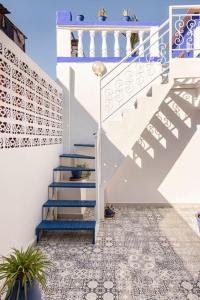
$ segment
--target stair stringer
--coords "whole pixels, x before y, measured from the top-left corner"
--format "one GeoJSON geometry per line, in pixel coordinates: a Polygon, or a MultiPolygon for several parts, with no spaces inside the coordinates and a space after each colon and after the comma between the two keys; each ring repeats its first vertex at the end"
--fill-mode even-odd
{"type": "MultiPolygon", "coordinates": [[[[152,85],[152,96],[139,98],[137,99],[138,104],[137,109],[128,110],[123,112],[123,116],[121,120],[117,122],[112,122],[112,120],[108,120],[103,126],[102,145],[102,159],[101,163],[102,167],[102,183],[104,191],[104,196],[105,202],[111,203],[120,202],[113,198],[112,195],[112,189],[114,189],[117,183],[116,179],[113,186],[113,178],[117,176],[121,182],[126,183],[131,178],[131,174],[126,173],[127,168],[124,169],[124,161],[129,161],[128,165],[132,163],[133,159],[133,153],[132,149],[134,144],[139,140],[140,135],[146,127],[162,102],[165,98],[173,86],[173,80],[171,77],[168,84],[152,85]]],[[[124,198],[126,193],[122,189],[119,195],[118,193],[118,198],[124,198]]],[[[127,201],[120,201],[123,202],[127,201]]]]}

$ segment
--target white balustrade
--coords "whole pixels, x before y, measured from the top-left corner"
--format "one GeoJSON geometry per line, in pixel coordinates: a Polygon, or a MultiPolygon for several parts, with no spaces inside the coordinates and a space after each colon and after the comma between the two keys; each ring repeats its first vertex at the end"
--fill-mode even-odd
{"type": "Polygon", "coordinates": [[[151,28],[150,35],[152,36],[150,40],[150,53],[151,57],[159,57],[160,53],[159,52],[159,33],[158,28],[160,27],[155,26],[151,28]]]}
{"type": "Polygon", "coordinates": [[[90,32],[90,57],[95,57],[95,32],[96,31],[92,30],[90,32]]]}
{"type": "Polygon", "coordinates": [[[78,47],[77,51],[78,57],[88,56],[92,58],[96,56],[96,52],[100,50],[102,57],[108,57],[108,48],[111,49],[113,48],[113,52],[112,57],[119,57],[124,49],[123,43],[121,43],[121,37],[126,39],[126,43],[125,47],[126,55],[129,55],[132,50],[131,39],[132,32],[138,34],[140,47],[138,53],[140,56],[144,56],[145,48],[143,43],[144,39],[144,34],[148,33],[149,34],[153,35],[150,42],[151,46],[151,56],[159,56],[159,38],[156,32],[158,28],[157,26],[150,26],[146,28],[145,27],[133,26],[118,25],[114,27],[107,24],[102,24],[99,27],[95,25],[87,26],[84,23],[84,26],[80,25],[75,26],[57,27],[57,50],[58,57],[71,57],[71,43],[72,35],[77,36],[78,42],[78,47]],[[113,35],[114,39],[107,38],[107,32],[109,35],[113,35]],[[84,45],[88,45],[89,43],[89,47],[88,51],[84,49],[84,45]],[[88,38],[88,34],[83,34],[89,32],[89,40],[88,38]],[[100,34],[101,39],[97,38],[100,34]],[[97,46],[96,41],[99,41],[97,46]],[[112,45],[108,44],[112,42],[112,45]]]}
{"type": "Polygon", "coordinates": [[[131,43],[131,39],[130,41],[131,37],[131,31],[127,31],[126,34],[126,54],[128,55],[132,50],[131,43]]]}
{"type": "Polygon", "coordinates": [[[115,37],[114,46],[114,56],[116,57],[120,57],[120,53],[119,38],[119,33],[121,32],[117,31],[114,31],[114,39],[115,37]]]}
{"type": "Polygon", "coordinates": [[[138,33],[139,39],[139,43],[140,47],[139,50],[139,54],[140,56],[144,56],[144,46],[143,42],[144,36],[144,31],[139,31],[138,33]]]}
{"type": "Polygon", "coordinates": [[[106,37],[107,35],[107,31],[102,31],[102,57],[107,57],[107,42],[106,37]]]}
{"type": "Polygon", "coordinates": [[[83,44],[82,40],[83,34],[83,30],[79,30],[78,33],[78,57],[83,57],[83,44]]]}

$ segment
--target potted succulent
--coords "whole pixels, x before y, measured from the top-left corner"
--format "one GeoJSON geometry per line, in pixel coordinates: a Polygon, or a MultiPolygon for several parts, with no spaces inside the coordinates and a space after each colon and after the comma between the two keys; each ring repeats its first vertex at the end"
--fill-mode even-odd
{"type": "Polygon", "coordinates": [[[88,178],[90,177],[91,173],[91,172],[87,170],[85,171],[82,169],[86,169],[88,167],[86,163],[82,164],[77,164],[73,170],[71,170],[72,175],[71,180],[89,179],[88,178]]]}
{"type": "Polygon", "coordinates": [[[124,9],[123,12],[123,20],[126,21],[130,21],[130,17],[129,14],[128,9],[124,9]]]}
{"type": "Polygon", "coordinates": [[[104,211],[104,215],[106,219],[110,219],[114,218],[115,214],[115,211],[113,206],[108,204],[107,204],[104,211]]]}
{"type": "MultiPolygon", "coordinates": [[[[135,33],[131,33],[131,39],[130,37],[131,47],[133,51],[134,49],[135,48],[137,43],[139,42],[139,38],[138,33],[134,32],[135,33]]],[[[136,15],[134,13],[134,15],[130,17],[129,21],[138,22],[138,19],[136,15]]],[[[126,33],[122,33],[122,35],[126,36],[126,33]]],[[[134,53],[133,56],[138,54],[136,53],[134,53]]]]}
{"type": "Polygon", "coordinates": [[[79,21],[84,21],[84,15],[82,15],[80,14],[76,16],[76,20],[79,21]]]}
{"type": "Polygon", "coordinates": [[[2,261],[0,263],[0,281],[3,280],[4,282],[2,287],[0,291],[0,295],[4,293],[6,294],[6,300],[41,300],[41,294],[39,286],[44,290],[46,290],[46,285],[45,270],[49,268],[52,264],[42,252],[42,251],[34,247],[28,247],[27,250],[21,250],[13,249],[13,251],[10,255],[6,257],[2,257],[2,261]]]}
{"type": "Polygon", "coordinates": [[[99,21],[105,21],[107,17],[106,14],[106,12],[104,8],[100,9],[98,13],[98,17],[99,21]]]}

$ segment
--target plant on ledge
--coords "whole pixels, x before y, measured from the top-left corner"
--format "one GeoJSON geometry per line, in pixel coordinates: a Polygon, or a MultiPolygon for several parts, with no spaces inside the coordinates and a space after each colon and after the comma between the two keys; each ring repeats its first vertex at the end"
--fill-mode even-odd
{"type": "Polygon", "coordinates": [[[88,165],[85,163],[81,164],[78,164],[74,167],[76,168],[71,171],[72,175],[71,180],[89,179],[89,178],[91,174],[91,172],[87,170],[86,171],[82,170],[78,170],[80,169],[84,169],[88,168],[88,165]]]}
{"type": "Polygon", "coordinates": [[[0,291],[0,295],[6,292],[6,300],[41,300],[41,293],[39,287],[40,285],[43,290],[47,289],[46,285],[45,270],[49,268],[53,265],[42,252],[38,249],[34,247],[28,247],[27,250],[20,250],[14,249],[10,256],[2,257],[2,261],[0,264],[0,281],[4,279],[4,283],[0,291]]]}
{"type": "MultiPolygon", "coordinates": [[[[136,45],[139,41],[139,38],[138,33],[131,33],[131,39],[130,37],[131,47],[133,51],[136,45]]],[[[133,16],[129,17],[129,21],[137,22],[139,21],[136,15],[134,14],[133,16]]],[[[121,33],[125,36],[126,36],[126,33],[121,33]]],[[[125,10],[128,12],[128,9],[125,10]]],[[[136,54],[138,53],[133,53],[136,54]]]]}
{"type": "Polygon", "coordinates": [[[98,17],[99,21],[105,21],[107,17],[106,15],[106,11],[103,7],[102,9],[100,9],[98,13],[98,17]]]}
{"type": "Polygon", "coordinates": [[[130,21],[130,18],[128,9],[124,9],[123,12],[123,19],[126,21],[130,21]]]}

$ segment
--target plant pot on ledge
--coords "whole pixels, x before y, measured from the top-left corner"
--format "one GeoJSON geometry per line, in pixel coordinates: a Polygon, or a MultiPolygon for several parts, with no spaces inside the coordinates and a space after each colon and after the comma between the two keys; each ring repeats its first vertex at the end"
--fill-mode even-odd
{"type": "Polygon", "coordinates": [[[77,15],[76,17],[76,21],[84,21],[84,15],[77,15]]]}
{"type": "Polygon", "coordinates": [[[74,180],[80,180],[82,176],[82,171],[80,170],[73,170],[71,171],[72,177],[69,179],[74,180]]]}
{"type": "Polygon", "coordinates": [[[107,17],[105,16],[99,16],[98,19],[100,22],[106,21],[107,17]]]}
{"type": "Polygon", "coordinates": [[[123,16],[123,21],[130,21],[130,16],[123,16]]]}

